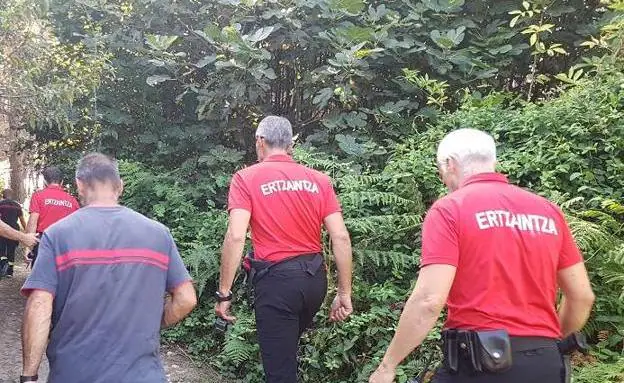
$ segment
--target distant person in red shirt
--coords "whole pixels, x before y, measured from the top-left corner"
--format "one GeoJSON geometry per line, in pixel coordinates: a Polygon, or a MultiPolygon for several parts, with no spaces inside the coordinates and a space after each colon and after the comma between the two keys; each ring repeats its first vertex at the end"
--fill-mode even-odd
{"type": "Polygon", "coordinates": [[[594,301],[594,296],[583,260],[561,211],[556,205],[533,193],[509,184],[505,176],[495,172],[496,150],[494,139],[484,132],[472,129],[460,129],[448,134],[439,145],[437,159],[440,176],[451,193],[436,202],[428,212],[423,224],[421,266],[415,288],[406,304],[394,337],[379,367],[370,378],[370,383],[388,383],[394,381],[396,367],[413,350],[421,344],[434,325],[446,302],[448,317],[444,327],[444,363],[433,378],[434,383],[468,382],[477,383],[562,383],[569,372],[569,357],[560,351],[561,339],[581,330],[588,318],[594,301]],[[564,298],[557,313],[556,302],[558,287],[562,290],[564,298]]]}
{"type": "Polygon", "coordinates": [[[229,196],[229,223],[223,246],[219,289],[216,293],[216,314],[227,321],[235,321],[229,310],[232,297],[231,287],[242,256],[247,230],[250,225],[254,257],[250,259],[258,337],[267,383],[295,383],[297,379],[297,351],[299,337],[311,323],[326,296],[327,280],[322,251],[321,232],[323,224],[330,235],[338,272],[338,291],[331,308],[330,320],[342,321],[352,313],[351,287],[352,257],[350,239],[342,217],[341,209],[329,177],[319,172],[296,163],[289,155],[292,143],[292,128],[288,119],[270,115],[261,121],[256,132],[256,150],[260,163],[246,168],[236,173],[231,182],[229,196]]]}
{"type": "MultiPolygon", "coordinates": [[[[26,231],[29,233],[35,233],[39,235],[44,232],[47,228],[74,212],[80,208],[78,201],[71,195],[65,191],[62,185],[63,177],[62,172],[59,167],[52,166],[45,169],[42,173],[46,185],[44,189],[34,193],[31,199],[29,211],[30,215],[28,221],[26,231]]],[[[30,253],[29,257],[33,266],[36,259],[39,246],[35,246],[30,253]]]]}

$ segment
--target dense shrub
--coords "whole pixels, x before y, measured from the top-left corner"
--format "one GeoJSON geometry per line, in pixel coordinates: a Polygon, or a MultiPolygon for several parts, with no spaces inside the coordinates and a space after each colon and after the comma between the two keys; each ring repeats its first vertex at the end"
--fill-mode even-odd
{"type": "MultiPolygon", "coordinates": [[[[595,356],[603,361],[614,361],[621,357],[624,314],[624,302],[621,298],[624,286],[624,209],[621,204],[624,187],[624,119],[622,115],[622,77],[609,76],[589,81],[541,105],[510,102],[505,96],[495,95],[482,99],[468,99],[461,109],[438,120],[437,124],[414,136],[396,148],[384,169],[361,172],[359,164],[347,163],[308,148],[295,152],[301,162],[327,172],[335,180],[354,245],[355,272],[354,281],[355,315],[344,324],[330,324],[327,319],[327,303],[315,320],[314,328],[303,337],[300,349],[300,373],[302,381],[356,382],[364,380],[379,361],[394,331],[402,306],[417,276],[421,220],[426,208],[445,191],[437,176],[434,159],[436,145],[447,131],[460,127],[475,127],[491,132],[499,142],[500,168],[509,174],[512,181],[560,202],[568,214],[576,238],[584,252],[598,298],[587,332],[596,346],[595,356]]],[[[213,332],[213,302],[210,295],[216,284],[222,237],[226,228],[225,199],[227,182],[235,166],[235,159],[220,162],[209,170],[201,168],[201,164],[183,166],[175,172],[152,169],[133,163],[124,163],[122,169],[126,183],[125,203],[168,224],[179,242],[182,252],[202,291],[206,289],[198,309],[178,327],[165,333],[165,339],[186,342],[193,353],[205,357],[226,376],[243,378],[247,381],[260,381],[262,373],[252,313],[245,301],[242,283],[237,280],[235,312],[239,319],[223,339],[213,332]]],[[[398,381],[403,382],[420,370],[431,355],[439,357],[435,343],[439,336],[439,324],[426,343],[398,371],[398,381]]],[[[330,272],[335,270],[328,254],[330,272]]]]}

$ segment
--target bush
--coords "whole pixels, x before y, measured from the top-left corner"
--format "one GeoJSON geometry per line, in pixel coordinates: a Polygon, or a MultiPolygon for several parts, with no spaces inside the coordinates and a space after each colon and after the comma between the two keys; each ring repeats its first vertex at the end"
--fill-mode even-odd
{"type": "MultiPolygon", "coordinates": [[[[330,174],[335,181],[354,246],[354,315],[345,324],[330,324],[327,319],[328,305],[335,287],[330,285],[328,300],[315,320],[313,329],[303,337],[300,348],[300,381],[363,382],[377,365],[393,334],[402,306],[416,280],[419,261],[420,224],[427,207],[444,192],[434,162],[436,145],[447,131],[460,127],[475,127],[491,132],[499,143],[501,170],[509,174],[512,181],[559,202],[568,214],[573,231],[584,253],[598,299],[587,332],[596,346],[595,357],[612,362],[621,357],[624,314],[624,246],[623,237],[624,209],[620,203],[624,192],[624,130],[622,77],[609,76],[586,82],[541,105],[520,103],[500,95],[469,99],[457,112],[446,115],[424,132],[416,134],[395,149],[384,168],[367,170],[366,164],[345,162],[309,148],[295,152],[298,160],[330,174]]],[[[216,285],[221,243],[226,226],[225,199],[227,182],[234,169],[234,162],[223,161],[209,170],[190,165],[169,173],[131,163],[122,165],[127,190],[125,203],[162,221],[172,228],[183,254],[202,290],[216,285]]],[[[204,294],[196,311],[179,326],[165,333],[165,339],[185,342],[195,354],[204,356],[226,376],[242,378],[246,381],[261,381],[262,373],[253,316],[244,298],[237,300],[234,308],[238,321],[221,340],[212,332],[213,304],[210,294],[204,294]]],[[[440,357],[435,344],[439,339],[440,322],[422,347],[399,368],[397,381],[404,382],[418,373],[430,357],[440,357]]],[[[237,281],[234,290],[238,297],[244,297],[242,282],[237,281]]],[[[330,273],[335,269],[326,244],[327,259],[330,273]]]]}

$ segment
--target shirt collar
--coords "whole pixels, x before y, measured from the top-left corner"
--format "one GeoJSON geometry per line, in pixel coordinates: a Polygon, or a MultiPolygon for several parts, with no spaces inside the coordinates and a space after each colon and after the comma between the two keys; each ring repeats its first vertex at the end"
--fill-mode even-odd
{"type": "Polygon", "coordinates": [[[503,174],[494,172],[489,172],[485,173],[481,173],[473,175],[464,180],[460,186],[463,187],[470,184],[482,182],[490,182],[507,183],[509,182],[507,176],[503,174]]]}
{"type": "Polygon", "coordinates": [[[295,162],[292,158],[291,156],[284,154],[275,154],[277,155],[272,155],[264,159],[263,162],[295,162]]]}
{"type": "Polygon", "coordinates": [[[62,186],[55,184],[50,184],[52,185],[48,185],[45,187],[51,189],[64,190],[62,186]]]}

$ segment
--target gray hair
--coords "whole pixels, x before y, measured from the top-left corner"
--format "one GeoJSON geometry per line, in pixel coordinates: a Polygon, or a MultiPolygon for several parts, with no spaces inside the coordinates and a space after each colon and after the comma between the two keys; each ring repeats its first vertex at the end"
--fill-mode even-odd
{"type": "Polygon", "coordinates": [[[102,183],[109,183],[117,188],[121,188],[121,179],[116,160],[110,157],[100,153],[90,153],[81,158],[78,164],[76,172],[76,179],[87,184],[87,185],[92,186],[97,182],[102,183]]]}
{"type": "Polygon", "coordinates": [[[445,136],[438,146],[437,155],[437,161],[440,166],[444,166],[445,162],[450,158],[454,159],[462,166],[469,167],[475,163],[486,164],[495,164],[496,160],[496,145],[492,136],[480,130],[475,129],[463,128],[451,132],[445,136]]]}
{"type": "Polygon", "coordinates": [[[293,137],[293,133],[291,124],[287,118],[275,116],[267,116],[260,122],[256,131],[256,138],[260,137],[264,139],[269,147],[280,149],[288,149],[292,143],[293,137]]]}

